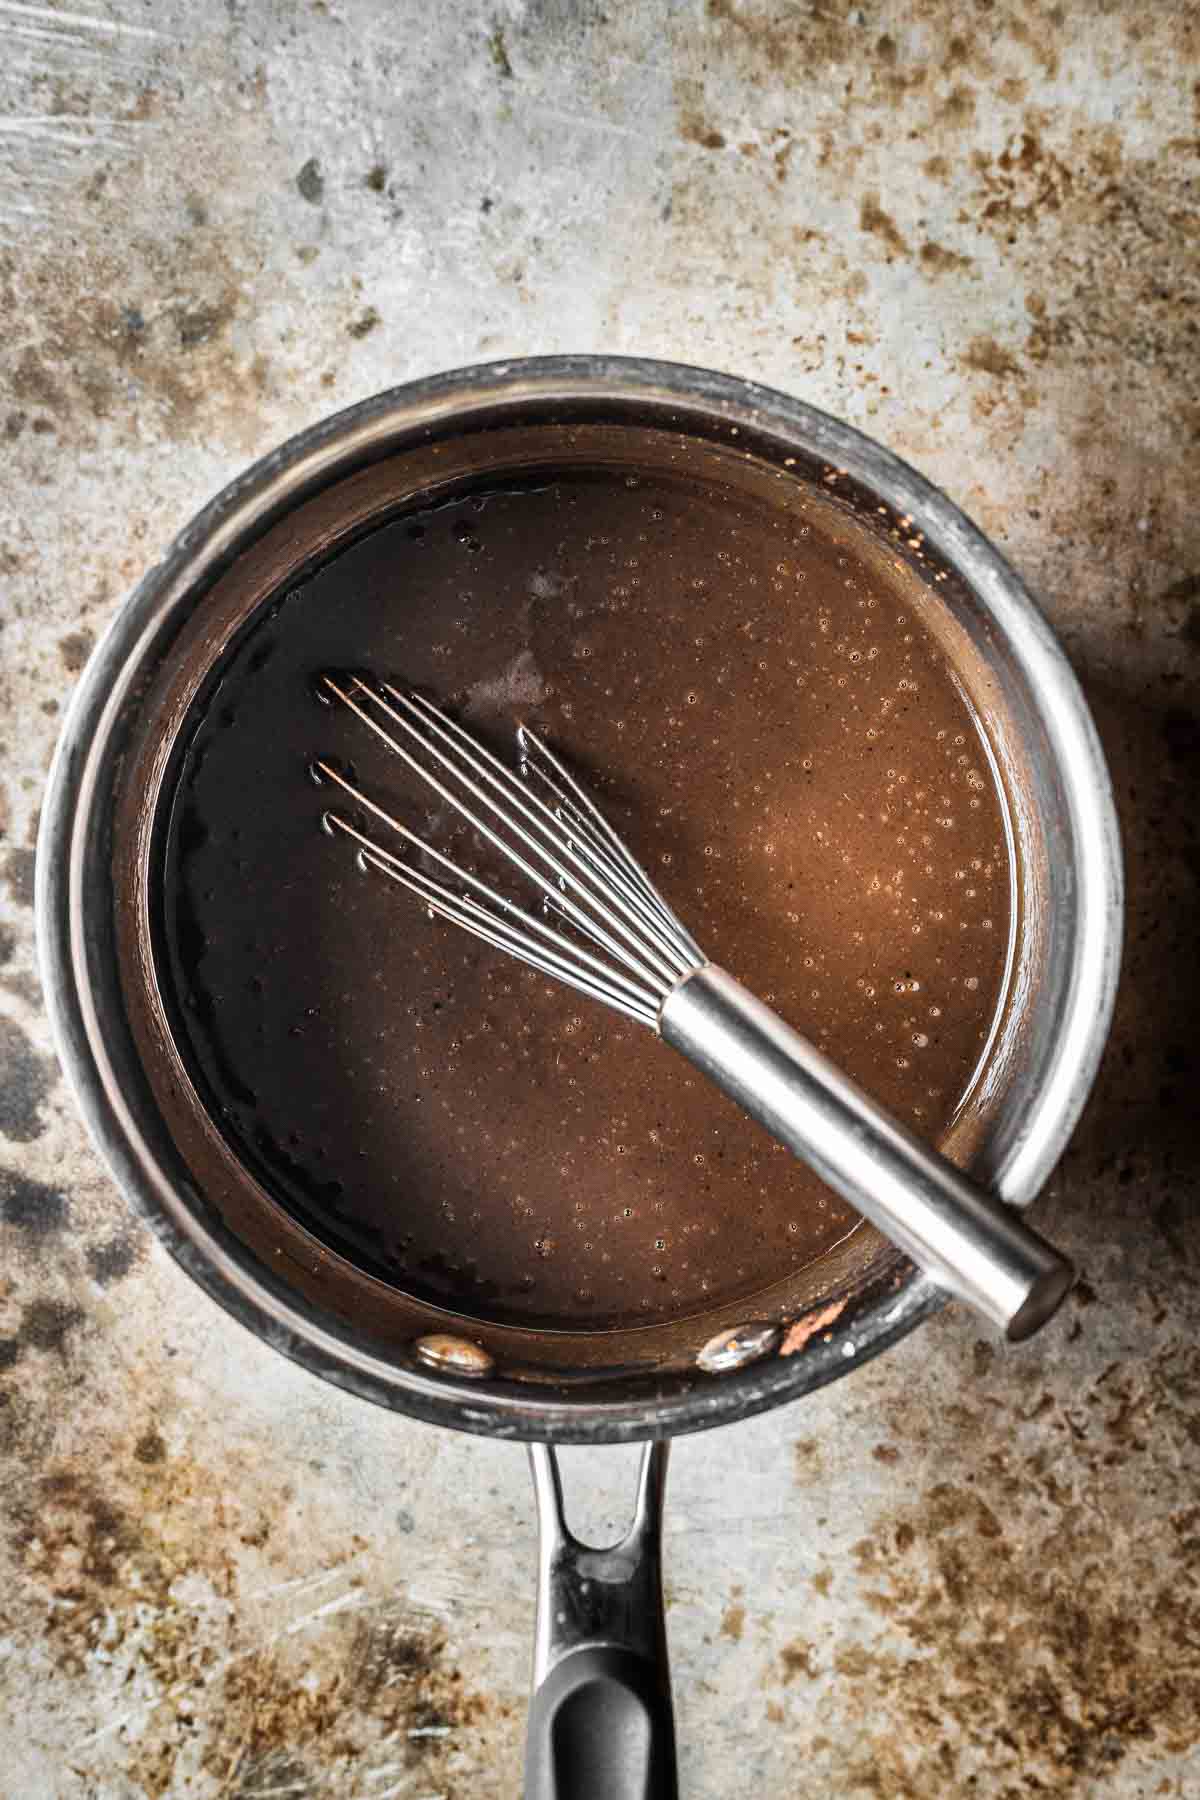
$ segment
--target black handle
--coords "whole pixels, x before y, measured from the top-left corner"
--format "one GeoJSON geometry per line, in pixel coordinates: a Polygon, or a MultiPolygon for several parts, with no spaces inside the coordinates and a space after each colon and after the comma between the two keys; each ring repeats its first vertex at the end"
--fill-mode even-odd
{"type": "Polygon", "coordinates": [[[528,1719],[525,1800],[677,1800],[673,1716],[669,1689],[651,1664],[631,1653],[609,1648],[577,1649],[558,1664],[533,1696],[528,1719]]]}
{"type": "Polygon", "coordinates": [[[558,1462],[548,1446],[531,1446],[530,1457],[538,1503],[540,1546],[534,1681],[527,1736],[525,1800],[678,1800],[675,1741],[661,1589],[661,1521],[668,1446],[664,1443],[648,1446],[642,1458],[635,1520],[625,1538],[607,1550],[583,1546],[565,1526],[558,1462]]]}

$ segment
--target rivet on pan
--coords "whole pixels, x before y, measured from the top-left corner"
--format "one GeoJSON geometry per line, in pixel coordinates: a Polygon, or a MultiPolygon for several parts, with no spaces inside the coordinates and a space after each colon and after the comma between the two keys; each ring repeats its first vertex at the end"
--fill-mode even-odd
{"type": "Polygon", "coordinates": [[[697,1365],[703,1372],[714,1374],[726,1373],[743,1367],[765,1355],[774,1348],[781,1335],[781,1327],[776,1324],[756,1323],[729,1328],[717,1334],[707,1342],[697,1355],[697,1365]]]}
{"type": "Polygon", "coordinates": [[[468,1377],[482,1378],[491,1374],[495,1367],[495,1360],[483,1347],[453,1335],[437,1333],[418,1338],[414,1345],[416,1356],[429,1366],[440,1371],[468,1377]]]}

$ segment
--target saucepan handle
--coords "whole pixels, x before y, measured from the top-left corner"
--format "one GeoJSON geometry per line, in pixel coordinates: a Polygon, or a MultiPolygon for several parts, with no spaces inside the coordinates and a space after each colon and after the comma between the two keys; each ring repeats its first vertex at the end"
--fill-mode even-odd
{"type": "Polygon", "coordinates": [[[607,1550],[583,1545],[565,1524],[560,1473],[554,1451],[543,1444],[529,1447],[539,1517],[539,1572],[533,1684],[527,1739],[525,1800],[677,1800],[675,1741],[661,1586],[661,1524],[668,1444],[647,1445],[641,1462],[635,1520],[624,1538],[607,1550]]]}

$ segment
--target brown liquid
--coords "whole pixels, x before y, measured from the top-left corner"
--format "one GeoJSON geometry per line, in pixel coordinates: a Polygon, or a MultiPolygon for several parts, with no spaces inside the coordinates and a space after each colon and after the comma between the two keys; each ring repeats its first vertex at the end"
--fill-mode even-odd
{"type": "Polygon", "coordinates": [[[902,1117],[936,1140],[962,1103],[1000,1000],[1010,921],[1010,873],[1001,808],[980,734],[940,652],[906,604],[850,551],[797,518],[700,480],[573,472],[539,484],[478,494],[380,527],[287,596],[233,650],[203,703],[180,771],[166,844],[163,928],[183,1039],[214,1114],[274,1194],[322,1240],[388,1281],[439,1303],[494,1319],[583,1327],[652,1322],[748,1296],[816,1258],[853,1228],[856,1215],[652,1035],[437,922],[386,879],[361,873],[346,842],[320,830],[329,797],[306,772],[318,752],[352,762],[367,789],[443,841],[444,828],[404,771],[352,716],[316,704],[312,681],[323,668],[357,666],[435,691],[507,753],[522,718],[566,753],[700,943],[902,1117]]]}

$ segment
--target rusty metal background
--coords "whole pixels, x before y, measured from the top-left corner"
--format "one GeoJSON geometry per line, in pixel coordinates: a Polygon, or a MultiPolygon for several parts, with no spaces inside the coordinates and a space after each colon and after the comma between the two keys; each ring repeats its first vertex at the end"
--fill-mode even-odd
{"type": "MultiPolygon", "coordinates": [[[[197,505],[251,457],[322,413],[403,378],[490,356],[576,349],[667,355],[763,379],[843,415],[910,458],[972,513],[1039,592],[1085,680],[1117,785],[1129,860],[1130,928],[1117,1025],[1097,1095],[1040,1212],[1087,1272],[1067,1317],[1026,1350],[1002,1352],[951,1311],[883,1359],[794,1408],[675,1449],[666,1569],[685,1793],[703,1800],[761,1791],[910,1800],[1188,1796],[1200,1791],[1200,1127],[1194,1102],[1200,998],[1200,533],[1195,508],[1200,420],[1200,20],[1191,4],[792,0],[524,0],[438,8],[377,0],[186,8],[176,0],[79,0],[79,11],[0,0],[0,1492],[0,1791],[17,1796],[505,1800],[518,1790],[533,1588],[532,1504],[522,1452],[408,1425],[314,1382],[215,1312],[129,1219],[89,1149],[49,1057],[32,953],[32,865],[39,793],[66,690],[121,595],[197,505]]],[[[630,1484],[625,1451],[571,1458],[569,1472],[595,1530],[630,1484]]]]}

